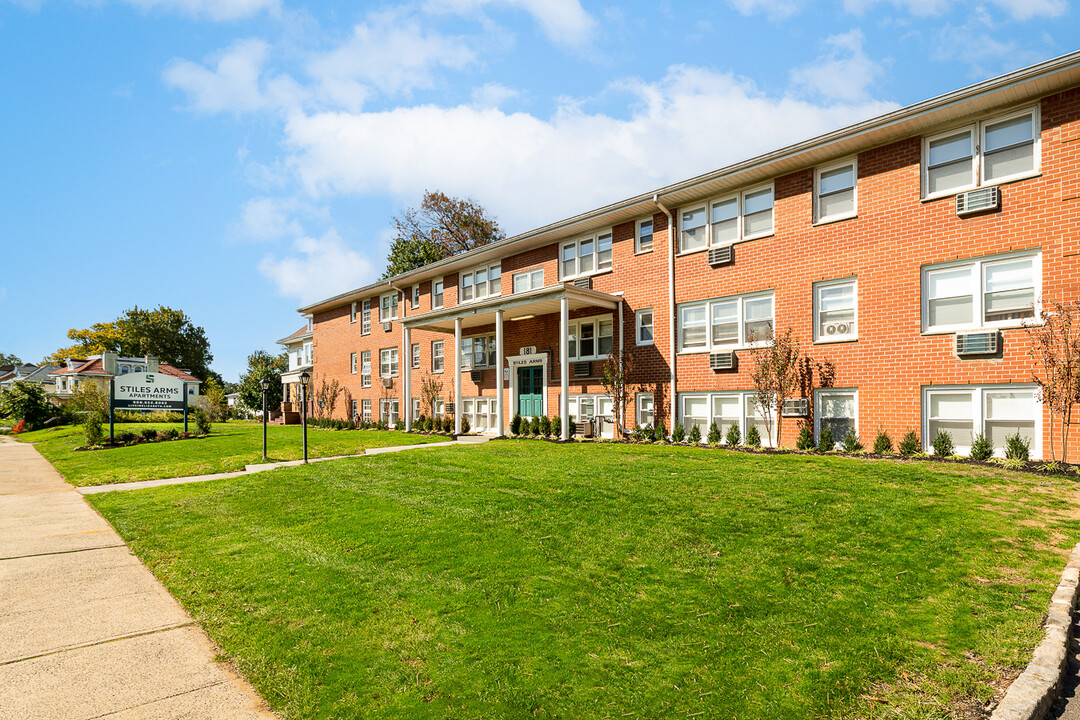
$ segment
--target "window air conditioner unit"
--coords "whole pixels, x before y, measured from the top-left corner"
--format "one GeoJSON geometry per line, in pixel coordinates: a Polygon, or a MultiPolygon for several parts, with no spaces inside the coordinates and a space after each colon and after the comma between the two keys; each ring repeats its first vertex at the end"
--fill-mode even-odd
{"type": "Polygon", "coordinates": [[[384,378],[382,381],[384,388],[389,388],[387,389],[393,388],[393,379],[391,378],[384,378]]]}
{"type": "Polygon", "coordinates": [[[591,373],[591,362],[577,362],[573,365],[575,377],[588,377],[591,373]]]}
{"type": "Polygon", "coordinates": [[[454,414],[455,410],[455,402],[444,402],[443,413],[445,415],[450,415],[454,414]]]}
{"type": "Polygon", "coordinates": [[[955,349],[958,356],[990,355],[998,353],[999,343],[999,334],[996,330],[987,332],[967,333],[958,333],[955,337],[955,349]]]}
{"type": "Polygon", "coordinates": [[[825,337],[846,335],[853,334],[855,330],[855,324],[851,321],[838,321],[824,324],[823,333],[825,337]]]}
{"type": "Polygon", "coordinates": [[[463,358],[461,363],[461,367],[462,371],[471,371],[473,367],[473,362],[470,356],[469,358],[463,358]]]}
{"type": "Polygon", "coordinates": [[[470,373],[470,377],[472,382],[477,384],[483,381],[484,374],[484,370],[472,370],[470,373]]]}
{"type": "Polygon", "coordinates": [[[715,371],[730,370],[734,369],[736,360],[736,356],[734,351],[727,351],[723,352],[710,353],[709,358],[710,368],[715,371]]]}
{"type": "Polygon", "coordinates": [[[573,283],[576,287],[588,289],[592,289],[592,277],[586,277],[584,278],[579,278],[574,280],[573,283]]]}
{"type": "Polygon", "coordinates": [[[382,325],[384,332],[390,332],[392,329],[392,322],[383,322],[382,325]]]}
{"type": "Polygon", "coordinates": [[[1001,202],[1001,196],[999,187],[989,187],[962,193],[956,195],[956,215],[962,216],[999,209],[1001,202]]]}
{"type": "Polygon", "coordinates": [[[730,264],[734,261],[733,245],[726,245],[725,246],[710,248],[708,252],[708,264],[712,267],[717,267],[730,264]]]}
{"type": "Polygon", "coordinates": [[[808,398],[793,398],[784,401],[781,412],[782,417],[808,417],[810,411],[808,398]]]}

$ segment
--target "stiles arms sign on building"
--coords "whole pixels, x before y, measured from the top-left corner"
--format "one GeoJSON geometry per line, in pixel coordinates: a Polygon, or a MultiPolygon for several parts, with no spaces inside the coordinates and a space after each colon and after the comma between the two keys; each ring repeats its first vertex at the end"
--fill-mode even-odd
{"type": "Polygon", "coordinates": [[[159,373],[133,373],[115,378],[112,405],[113,410],[151,410],[186,411],[185,381],[159,373]]]}

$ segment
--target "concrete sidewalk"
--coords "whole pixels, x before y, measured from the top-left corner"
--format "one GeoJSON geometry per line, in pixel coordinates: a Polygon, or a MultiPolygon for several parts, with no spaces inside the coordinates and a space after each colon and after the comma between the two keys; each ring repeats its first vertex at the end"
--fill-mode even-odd
{"type": "Polygon", "coordinates": [[[47,720],[134,719],[275,719],[248,683],[215,659],[216,651],[209,639],[111,528],[32,446],[0,436],[0,718],[47,720]]]}

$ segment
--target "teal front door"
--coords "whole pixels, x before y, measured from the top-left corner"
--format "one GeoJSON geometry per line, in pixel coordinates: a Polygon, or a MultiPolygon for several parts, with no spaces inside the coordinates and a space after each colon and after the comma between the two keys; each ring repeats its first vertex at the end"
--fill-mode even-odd
{"type": "Polygon", "coordinates": [[[543,367],[538,365],[517,368],[518,414],[524,417],[540,416],[543,412],[543,367]]]}

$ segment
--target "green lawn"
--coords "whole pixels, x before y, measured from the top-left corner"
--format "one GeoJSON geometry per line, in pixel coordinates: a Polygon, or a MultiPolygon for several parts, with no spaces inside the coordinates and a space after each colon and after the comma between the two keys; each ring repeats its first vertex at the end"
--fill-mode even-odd
{"type": "MultiPolygon", "coordinates": [[[[36,448],[74,485],[85,486],[242,470],[246,464],[262,463],[262,424],[246,422],[214,423],[211,433],[206,437],[91,451],[74,451],[85,442],[81,426],[56,428],[21,434],[17,438],[23,441],[36,443],[36,448]]],[[[308,429],[309,458],[313,458],[362,453],[365,448],[425,443],[449,439],[444,437],[414,435],[391,431],[335,431],[308,429]]],[[[270,461],[302,459],[302,428],[298,426],[269,426],[268,431],[268,456],[270,461]]],[[[146,425],[133,423],[115,425],[115,432],[131,431],[137,433],[146,425]]],[[[182,425],[154,424],[159,431],[172,426],[182,430],[182,425]]]]}
{"type": "Polygon", "coordinates": [[[1072,482],[961,466],[800,456],[768,456],[655,446],[597,446],[495,441],[481,446],[375,456],[193,485],[89,497],[279,713],[288,718],[907,718],[983,717],[982,708],[1025,666],[1042,634],[1040,624],[1067,553],[1080,534],[1072,482]]]}

